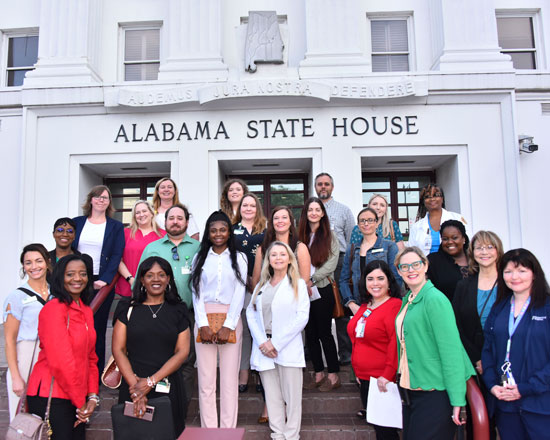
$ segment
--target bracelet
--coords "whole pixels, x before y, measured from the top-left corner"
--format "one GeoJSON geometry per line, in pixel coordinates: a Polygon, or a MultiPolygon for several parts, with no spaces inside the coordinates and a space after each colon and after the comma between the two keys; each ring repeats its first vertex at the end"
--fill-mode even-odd
{"type": "Polygon", "coordinates": [[[99,406],[100,402],[100,399],[98,395],[96,394],[92,394],[88,396],[87,397],[87,401],[88,401],[92,400],[96,402],[96,406],[99,406]]]}
{"type": "Polygon", "coordinates": [[[151,388],[153,388],[156,384],[156,380],[155,380],[154,376],[150,377],[147,377],[147,385],[151,388]]]}

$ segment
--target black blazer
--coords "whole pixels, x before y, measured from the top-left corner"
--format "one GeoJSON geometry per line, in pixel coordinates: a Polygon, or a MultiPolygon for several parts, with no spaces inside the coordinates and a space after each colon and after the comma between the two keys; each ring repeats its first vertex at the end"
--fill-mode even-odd
{"type": "MultiPolygon", "coordinates": [[[[104,237],[100,260],[99,279],[109,284],[117,273],[119,264],[122,257],[125,245],[124,227],[122,223],[107,216],[106,218],[107,222],[104,237]]],[[[76,225],[76,236],[73,245],[75,249],[77,248],[82,230],[87,220],[87,216],[78,216],[73,219],[76,225]]]]}
{"type": "Polygon", "coordinates": [[[459,282],[454,293],[453,304],[457,325],[463,345],[473,365],[480,360],[484,341],[484,337],[483,330],[477,308],[478,282],[478,273],[459,282]]]}
{"type": "Polygon", "coordinates": [[[463,277],[459,266],[455,263],[453,258],[440,249],[439,251],[428,255],[428,259],[429,263],[427,275],[437,289],[446,295],[448,299],[452,302],[457,283],[463,279],[463,277]]]}

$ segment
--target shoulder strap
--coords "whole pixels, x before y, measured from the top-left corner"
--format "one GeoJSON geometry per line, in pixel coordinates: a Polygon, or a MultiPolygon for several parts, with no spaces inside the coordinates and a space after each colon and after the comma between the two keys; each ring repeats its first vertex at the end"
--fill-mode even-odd
{"type": "Polygon", "coordinates": [[[350,272],[351,274],[351,270],[354,257],[355,243],[351,243],[350,261],[349,265],[350,267],[350,272]]]}
{"type": "Polygon", "coordinates": [[[395,242],[395,235],[393,223],[395,221],[391,220],[390,221],[390,230],[391,240],[395,242]]]}
{"type": "Polygon", "coordinates": [[[30,290],[22,287],[19,287],[18,289],[26,294],[31,297],[36,297],[39,302],[43,305],[47,304],[46,303],[46,302],[41,296],[30,290]]]}
{"type": "Polygon", "coordinates": [[[480,313],[480,318],[483,314],[484,310],[485,309],[490,298],[492,293],[492,291],[495,287],[497,283],[498,279],[497,281],[496,279],[491,290],[484,303],[480,313]]]}

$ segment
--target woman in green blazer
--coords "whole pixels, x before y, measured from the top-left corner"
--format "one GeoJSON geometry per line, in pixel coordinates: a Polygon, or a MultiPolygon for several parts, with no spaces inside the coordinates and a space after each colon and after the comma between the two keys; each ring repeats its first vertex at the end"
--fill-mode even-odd
{"type": "Polygon", "coordinates": [[[454,438],[456,426],[465,423],[459,418],[460,410],[466,403],[466,382],[475,372],[462,345],[451,304],[445,295],[435,288],[426,277],[429,262],[418,247],[407,247],[396,256],[395,264],[409,289],[396,320],[396,332],[398,339],[398,381],[404,398],[403,413],[403,440],[442,440],[454,438]]]}

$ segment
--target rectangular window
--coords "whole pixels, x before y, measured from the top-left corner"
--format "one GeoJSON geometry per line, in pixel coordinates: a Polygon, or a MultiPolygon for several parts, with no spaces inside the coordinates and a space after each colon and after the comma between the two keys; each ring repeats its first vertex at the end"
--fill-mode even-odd
{"type": "Polygon", "coordinates": [[[8,37],[7,58],[6,69],[7,73],[6,86],[22,86],[26,72],[34,69],[34,65],[37,61],[38,53],[38,36],[34,35],[24,35],[20,36],[12,36],[8,37]]]}
{"type": "Polygon", "coordinates": [[[515,69],[537,69],[535,42],[533,24],[533,17],[497,17],[497,25],[499,45],[502,49],[501,52],[510,55],[515,69]]]}
{"type": "Polygon", "coordinates": [[[128,29],[124,29],[124,81],[134,81],[157,80],[160,63],[160,28],[150,28],[128,29]]]}
{"type": "Polygon", "coordinates": [[[363,206],[367,206],[370,199],[373,194],[380,194],[386,197],[388,201],[388,208],[391,214],[391,218],[397,222],[405,240],[408,240],[409,226],[415,222],[420,200],[420,191],[423,186],[431,182],[435,182],[435,173],[430,171],[422,172],[407,172],[362,172],[362,181],[363,206]]]}
{"type": "Polygon", "coordinates": [[[155,177],[117,178],[105,178],[103,184],[109,187],[112,194],[115,211],[114,218],[122,222],[125,226],[129,226],[131,219],[131,212],[134,205],[138,200],[148,200],[152,202],[155,184],[162,176],[153,176],[155,177]]]}
{"type": "Polygon", "coordinates": [[[397,20],[371,20],[372,63],[372,72],[378,72],[409,71],[409,48],[408,27],[406,18],[397,20]]]}

